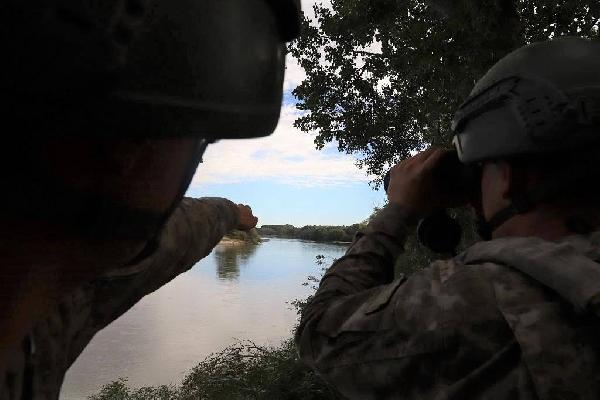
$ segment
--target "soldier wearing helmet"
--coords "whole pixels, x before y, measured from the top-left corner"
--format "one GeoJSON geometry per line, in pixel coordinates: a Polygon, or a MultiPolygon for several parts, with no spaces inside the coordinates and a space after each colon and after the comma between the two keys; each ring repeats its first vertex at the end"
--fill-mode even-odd
{"type": "Polygon", "coordinates": [[[300,20],[300,0],[71,0],[26,2],[10,0],[1,3],[0,47],[3,54],[3,72],[0,76],[4,128],[0,172],[5,190],[1,198],[0,347],[0,399],[57,399],[65,373],[95,334],[134,305],[139,299],[170,281],[209,253],[227,231],[235,228],[250,229],[258,222],[249,208],[221,198],[194,199],[183,197],[207,146],[216,140],[267,136],[274,131],[281,107],[286,42],[298,35],[300,20]]]}
{"type": "Polygon", "coordinates": [[[600,43],[578,38],[562,38],[522,47],[498,62],[477,84],[471,95],[458,111],[453,124],[455,148],[461,163],[478,172],[478,196],[469,200],[482,220],[482,240],[450,259],[435,262],[411,276],[394,277],[394,263],[413,224],[437,210],[467,204],[467,196],[442,190],[434,176],[449,151],[432,148],[393,167],[388,192],[389,203],[355,239],[345,256],[336,261],[323,278],[317,292],[305,309],[295,338],[302,358],[349,399],[600,399],[600,343],[597,338],[600,327],[600,191],[596,183],[600,175],[600,43]]]}

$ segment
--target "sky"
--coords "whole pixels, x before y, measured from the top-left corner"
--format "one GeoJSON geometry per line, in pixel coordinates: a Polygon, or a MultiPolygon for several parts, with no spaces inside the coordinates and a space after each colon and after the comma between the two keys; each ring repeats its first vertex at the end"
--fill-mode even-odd
{"type": "MultiPolygon", "coordinates": [[[[355,165],[356,156],[339,153],[335,142],[317,151],[314,144],[314,134],[303,132],[293,127],[294,120],[301,114],[295,107],[296,100],[291,92],[304,79],[304,72],[292,58],[287,56],[284,94],[280,120],[275,132],[270,137],[244,140],[223,140],[209,146],[188,190],[187,195],[195,197],[224,197],[236,202],[250,205],[259,220],[258,225],[291,224],[296,226],[313,225],[349,225],[365,220],[372,212],[374,207],[384,205],[385,195],[382,191],[374,191],[369,185],[370,177],[355,165]]],[[[311,17],[314,0],[308,1],[302,0],[303,10],[311,17]]]]}

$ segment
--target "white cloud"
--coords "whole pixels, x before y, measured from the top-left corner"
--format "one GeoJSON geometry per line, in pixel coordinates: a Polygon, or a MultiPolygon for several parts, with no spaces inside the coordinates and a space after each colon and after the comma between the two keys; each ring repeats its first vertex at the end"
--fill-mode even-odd
{"type": "MultiPolygon", "coordinates": [[[[293,105],[285,105],[282,109],[280,121],[275,132],[270,137],[245,140],[224,140],[210,146],[204,157],[204,163],[200,165],[191,185],[214,183],[232,183],[266,179],[282,183],[306,186],[331,185],[342,185],[359,182],[366,182],[371,179],[355,165],[354,156],[332,152],[325,153],[315,149],[314,135],[302,132],[292,126],[299,113],[293,105]]],[[[290,55],[287,60],[284,91],[291,92],[305,77],[305,73],[290,55]]],[[[329,0],[302,0],[303,11],[311,18],[315,17],[311,5],[318,3],[330,5],[329,0]]]]}
{"type": "Polygon", "coordinates": [[[369,177],[356,167],[354,156],[331,152],[327,154],[315,149],[314,136],[300,131],[292,126],[298,114],[293,106],[285,106],[282,110],[281,118],[274,134],[265,138],[242,140],[224,140],[210,146],[204,157],[204,163],[200,165],[191,185],[214,183],[232,183],[267,179],[277,182],[304,186],[341,185],[368,181],[369,177]]]}
{"type": "Polygon", "coordinates": [[[306,75],[303,69],[291,55],[288,55],[286,61],[286,67],[284,85],[284,91],[290,92],[294,89],[305,79],[306,75]]]}

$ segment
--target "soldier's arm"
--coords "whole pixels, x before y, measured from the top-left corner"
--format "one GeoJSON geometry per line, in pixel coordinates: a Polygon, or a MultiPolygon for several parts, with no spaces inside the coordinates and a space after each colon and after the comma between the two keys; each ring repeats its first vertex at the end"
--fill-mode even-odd
{"type": "Polygon", "coordinates": [[[460,321],[454,308],[458,304],[464,304],[458,292],[447,297],[439,294],[444,287],[441,282],[442,271],[452,269],[452,262],[440,261],[406,279],[402,276],[393,281],[393,264],[405,241],[408,226],[437,206],[441,198],[431,185],[418,184],[420,179],[431,178],[431,168],[444,153],[431,149],[394,167],[388,193],[390,204],[375,218],[362,235],[358,235],[348,252],[327,272],[316,294],[303,311],[302,319],[296,334],[296,341],[301,358],[316,370],[344,394],[351,398],[370,399],[382,398],[378,393],[391,398],[404,398],[416,393],[418,397],[426,397],[419,387],[426,375],[432,389],[437,384],[435,376],[444,375],[443,370],[453,370],[442,360],[452,360],[451,351],[456,323],[460,321]]]}
{"type": "Polygon", "coordinates": [[[225,198],[184,198],[172,214],[159,234],[156,244],[153,249],[139,261],[130,266],[114,270],[111,274],[107,274],[98,284],[105,289],[98,292],[100,297],[109,296],[113,286],[120,285],[125,286],[129,297],[121,296],[122,304],[106,307],[108,312],[120,315],[145,295],[159,288],[180,274],[188,270],[200,260],[209,254],[226,233],[237,227],[239,221],[238,206],[225,198]]]}
{"type": "Polygon", "coordinates": [[[222,198],[202,198],[198,199],[184,198],[169,218],[159,234],[155,246],[149,249],[138,262],[114,270],[109,274],[81,288],[66,300],[61,307],[65,310],[75,309],[80,318],[72,321],[79,321],[76,325],[72,322],[64,331],[72,333],[69,338],[65,337],[70,350],[67,365],[74,361],[93,336],[97,332],[124,313],[146,295],[156,290],[190,268],[205,256],[209,254],[227,232],[237,227],[239,222],[239,213],[237,205],[230,201],[222,198]],[[81,318],[82,310],[86,310],[87,318],[81,318]]]}
{"type": "Polygon", "coordinates": [[[408,233],[408,225],[412,225],[414,221],[408,219],[405,210],[394,204],[388,204],[376,215],[365,229],[357,232],[353,242],[344,256],[337,260],[326,273],[320,283],[318,290],[304,310],[299,332],[300,333],[305,323],[314,314],[326,307],[333,299],[359,293],[372,288],[392,282],[394,275],[394,264],[396,259],[401,252],[408,233]]]}
{"type": "Polygon", "coordinates": [[[410,368],[417,365],[419,356],[443,350],[444,330],[429,330],[428,326],[436,323],[438,306],[433,297],[439,286],[437,268],[427,269],[414,275],[408,281],[403,275],[394,280],[393,271],[395,259],[401,251],[409,228],[412,224],[401,207],[392,204],[385,207],[372,221],[364,231],[358,234],[345,256],[339,259],[326,273],[316,293],[303,310],[301,322],[296,332],[295,340],[301,359],[317,371],[341,392],[351,398],[372,399],[380,389],[387,393],[406,394],[414,389],[413,383],[398,386],[398,381],[389,380],[392,369],[396,379],[407,379],[410,368]],[[391,363],[396,363],[390,370],[391,363]]]}
{"type": "Polygon", "coordinates": [[[305,307],[295,338],[300,357],[343,395],[353,399],[408,398],[433,398],[433,394],[442,392],[493,357],[495,351],[509,339],[503,320],[495,308],[494,295],[490,285],[475,268],[464,269],[453,260],[439,260],[407,278],[403,276],[392,279],[393,262],[406,236],[407,223],[400,207],[388,206],[355,241],[346,255],[338,260],[327,273],[315,295],[305,307]],[[488,332],[494,332],[494,341],[485,337],[488,332]]]}
{"type": "Polygon", "coordinates": [[[404,280],[402,276],[394,282],[394,262],[402,250],[407,236],[409,223],[405,211],[395,204],[388,204],[374,217],[365,229],[358,232],[345,255],[337,260],[324,275],[315,294],[310,299],[302,311],[301,321],[297,329],[295,339],[301,356],[309,364],[313,365],[318,357],[313,346],[315,340],[324,339],[327,335],[321,336],[322,328],[342,330],[345,322],[370,299],[387,290],[392,290],[404,280]]]}

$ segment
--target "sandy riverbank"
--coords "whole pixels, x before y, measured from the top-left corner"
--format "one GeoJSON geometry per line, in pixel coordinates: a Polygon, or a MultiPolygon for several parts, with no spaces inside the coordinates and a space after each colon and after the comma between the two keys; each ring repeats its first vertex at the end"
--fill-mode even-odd
{"type": "Polygon", "coordinates": [[[219,245],[243,245],[248,243],[244,240],[224,237],[218,244],[219,245]]]}

